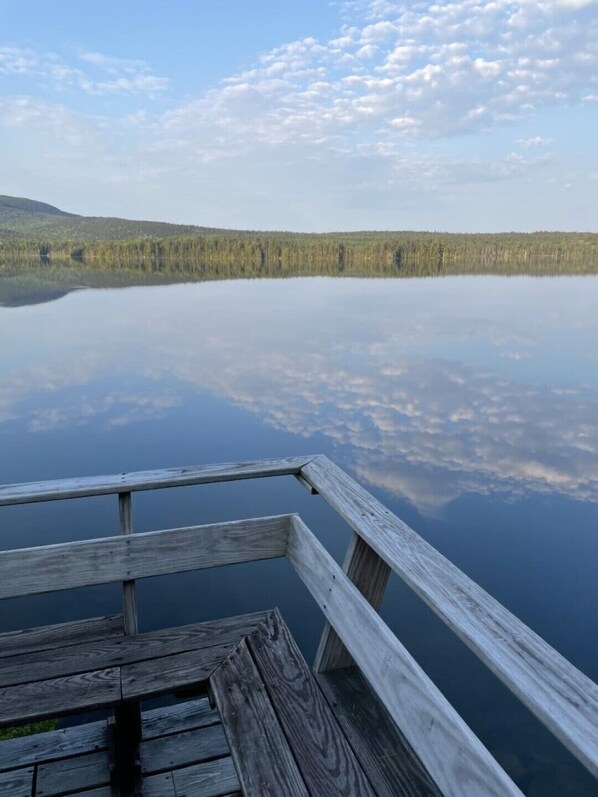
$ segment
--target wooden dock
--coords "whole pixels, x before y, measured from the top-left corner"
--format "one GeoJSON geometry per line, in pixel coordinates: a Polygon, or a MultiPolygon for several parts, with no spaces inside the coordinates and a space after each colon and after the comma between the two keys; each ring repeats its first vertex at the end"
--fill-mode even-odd
{"type": "Polygon", "coordinates": [[[519,790],[377,614],[391,570],[398,574],[598,779],[598,687],[324,456],[316,456],[0,486],[0,506],[116,493],[122,534],[105,538],[0,552],[0,599],[121,581],[123,614],[0,634],[0,728],[103,708],[108,719],[0,742],[0,797],[130,797],[224,797],[228,795],[383,797],[521,795],[519,790]],[[308,667],[277,610],[143,633],[138,632],[135,587],[138,578],[286,556],[323,612],[326,622],[313,670],[308,667]],[[344,565],[339,567],[297,514],[133,534],[132,495],[135,491],[279,475],[293,476],[338,511],[353,530],[344,565]],[[164,694],[180,701],[164,708],[142,711],[141,702],[164,694]]]}

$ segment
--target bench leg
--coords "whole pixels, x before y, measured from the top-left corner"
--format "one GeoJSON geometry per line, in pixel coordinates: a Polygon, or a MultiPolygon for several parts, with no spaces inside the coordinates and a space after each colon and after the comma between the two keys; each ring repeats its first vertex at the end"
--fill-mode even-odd
{"type": "Polygon", "coordinates": [[[142,783],[139,752],[139,744],[141,740],[141,712],[139,703],[119,705],[115,710],[114,717],[110,718],[109,725],[111,780],[113,797],[142,797],[142,783]]]}

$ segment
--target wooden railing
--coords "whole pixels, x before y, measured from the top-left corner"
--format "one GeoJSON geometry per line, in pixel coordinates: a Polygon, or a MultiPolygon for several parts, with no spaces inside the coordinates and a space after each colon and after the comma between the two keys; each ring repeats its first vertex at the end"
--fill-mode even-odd
{"type": "Polygon", "coordinates": [[[328,619],[314,664],[317,672],[356,663],[444,795],[515,795],[519,790],[377,614],[390,571],[396,572],[522,701],[594,775],[598,778],[598,687],[327,458],[314,456],[15,485],[0,487],[0,505],[118,493],[122,535],[100,539],[0,552],[0,599],[122,580],[128,633],[136,634],[135,579],[156,575],[275,557],[287,556],[328,619]],[[346,521],[354,531],[342,570],[296,514],[136,534],[132,534],[131,493],[135,491],[278,475],[294,475],[311,491],[320,494],[346,521]]]}

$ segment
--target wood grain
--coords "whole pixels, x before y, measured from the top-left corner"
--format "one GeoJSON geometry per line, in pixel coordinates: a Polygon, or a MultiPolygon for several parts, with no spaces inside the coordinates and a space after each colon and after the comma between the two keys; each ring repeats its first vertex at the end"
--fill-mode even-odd
{"type": "MultiPolygon", "coordinates": [[[[359,535],[353,532],[343,565],[343,571],[375,610],[380,608],[390,573],[390,568],[359,535]]],[[[319,645],[314,662],[314,670],[318,672],[349,667],[353,664],[352,658],[330,624],[326,623],[319,645]]]]}
{"type": "Polygon", "coordinates": [[[0,667],[4,663],[2,659],[7,657],[60,648],[64,648],[71,645],[79,645],[124,635],[123,615],[113,615],[104,617],[94,618],[32,628],[0,634],[0,667]]]}
{"type": "Polygon", "coordinates": [[[443,797],[440,792],[382,704],[355,666],[318,674],[317,680],[348,740],[375,790],[378,797],[443,797]]]}
{"type": "MultiPolygon", "coordinates": [[[[138,622],[136,598],[136,589],[134,580],[127,580],[123,582],[123,614],[125,634],[132,635],[138,633],[138,622]]],[[[119,522],[121,534],[125,535],[129,535],[133,534],[132,514],[132,501],[130,492],[118,493],[119,522]]]]}
{"type": "MultiPolygon", "coordinates": [[[[239,783],[231,757],[226,757],[209,762],[174,770],[172,774],[175,788],[176,797],[222,797],[239,789],[239,783]]],[[[151,797],[151,795],[144,792],[144,797],[151,797]]],[[[161,794],[154,797],[165,797],[161,794]]]]}
{"type": "Polygon", "coordinates": [[[289,515],[143,533],[0,552],[0,598],[14,597],[199,569],[284,556],[288,537],[289,515]]]}
{"type": "Polygon", "coordinates": [[[0,661],[0,687],[66,676],[87,671],[104,669],[215,646],[234,645],[245,635],[251,632],[266,617],[266,613],[260,612],[149,632],[127,637],[123,636],[81,645],[73,645],[66,648],[21,656],[15,656],[0,661]]]}
{"type": "Polygon", "coordinates": [[[294,758],[270,701],[264,685],[247,646],[247,641],[242,641],[213,675],[210,682],[210,688],[219,710],[243,793],[247,797],[256,797],[264,795],[271,797],[310,797],[294,758]]]}
{"type": "Polygon", "coordinates": [[[208,698],[201,698],[142,712],[142,736],[144,740],[148,740],[171,733],[178,733],[192,729],[220,723],[220,719],[217,711],[211,707],[208,698]]]}
{"type": "Polygon", "coordinates": [[[107,733],[107,726],[105,721],[99,721],[78,726],[55,730],[3,741],[0,744],[0,771],[8,770],[14,768],[16,762],[23,766],[107,749],[108,744],[107,733]]]}
{"type": "Polygon", "coordinates": [[[107,751],[102,751],[42,764],[37,767],[36,792],[36,797],[57,797],[73,791],[81,791],[108,785],[110,780],[109,764],[107,751]]]}
{"type": "Polygon", "coordinates": [[[33,793],[33,786],[34,770],[32,766],[31,768],[24,768],[0,774],[0,797],[31,797],[33,793]]]}
{"type": "Polygon", "coordinates": [[[221,723],[170,735],[141,742],[140,749],[141,768],[144,775],[154,774],[216,758],[222,757],[230,754],[228,745],[221,723]]]}
{"type": "Polygon", "coordinates": [[[522,794],[461,718],[312,534],[299,517],[294,516],[289,540],[288,557],[355,661],[436,784],[446,797],[500,797],[522,794]]]}
{"type": "Polygon", "coordinates": [[[400,520],[326,457],[318,457],[302,470],[302,474],[320,494],[439,616],[577,758],[598,778],[598,686],[571,664],[540,637],[400,520]]]}
{"type": "Polygon", "coordinates": [[[298,648],[278,612],[274,610],[269,617],[247,640],[248,646],[289,745],[310,794],[333,795],[340,797],[375,797],[374,792],[298,648]]]}
{"type": "Polygon", "coordinates": [[[0,486],[0,506],[63,499],[111,494],[121,492],[129,492],[255,478],[296,474],[313,457],[305,456],[230,463],[194,466],[98,476],[82,477],[4,485],[0,486]]]}
{"type": "Polygon", "coordinates": [[[59,716],[77,711],[110,706],[118,702],[121,696],[120,672],[118,668],[88,672],[68,677],[23,684],[0,689],[0,728],[59,716]]]}

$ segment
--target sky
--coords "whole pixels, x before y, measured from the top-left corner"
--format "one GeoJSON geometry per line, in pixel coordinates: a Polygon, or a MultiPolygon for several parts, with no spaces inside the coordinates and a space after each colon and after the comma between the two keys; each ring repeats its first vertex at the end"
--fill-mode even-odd
{"type": "Polygon", "coordinates": [[[377,229],[480,232],[549,230],[598,231],[598,2],[594,0],[512,0],[398,3],[391,0],[189,0],[157,1],[0,0],[0,194],[30,197],[85,215],[111,215],[233,228],[314,231],[377,229]]]}

